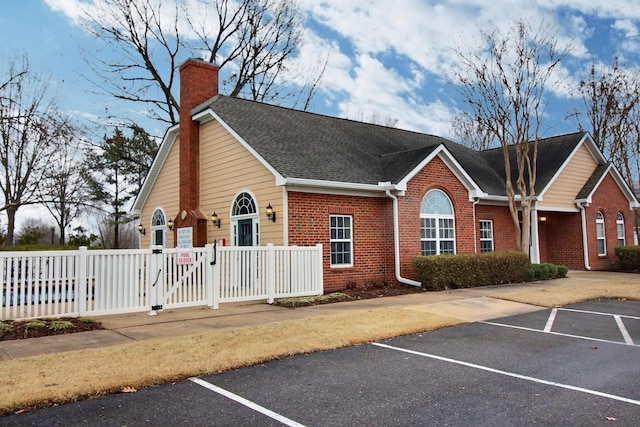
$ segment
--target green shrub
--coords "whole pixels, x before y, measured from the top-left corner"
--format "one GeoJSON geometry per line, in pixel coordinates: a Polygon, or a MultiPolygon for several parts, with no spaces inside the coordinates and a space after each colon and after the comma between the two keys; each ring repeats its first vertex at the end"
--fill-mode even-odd
{"type": "Polygon", "coordinates": [[[72,322],[65,320],[52,320],[49,325],[49,329],[53,330],[54,331],[60,331],[74,328],[74,324],[72,322]]]}
{"type": "Polygon", "coordinates": [[[439,290],[491,285],[507,283],[522,282],[527,278],[527,268],[530,262],[527,255],[518,251],[504,252],[492,252],[476,254],[443,255],[431,256],[417,256],[412,258],[412,266],[422,282],[422,286],[430,290],[439,290]]]}
{"type": "Polygon", "coordinates": [[[96,320],[90,317],[79,317],[76,319],[80,322],[85,323],[95,323],[96,321],[96,320]]]}
{"type": "Polygon", "coordinates": [[[566,277],[569,269],[565,266],[561,266],[550,263],[544,263],[542,264],[531,264],[527,271],[527,281],[546,280],[566,277]]]}
{"type": "Polygon", "coordinates": [[[632,271],[640,269],[640,246],[636,245],[637,246],[617,246],[615,249],[615,253],[619,261],[619,265],[621,270],[625,270],[632,271]]]}
{"type": "Polygon", "coordinates": [[[25,329],[42,329],[46,327],[46,323],[43,321],[38,319],[36,320],[32,320],[26,323],[25,325],[25,329]]]}
{"type": "Polygon", "coordinates": [[[569,269],[567,266],[563,265],[559,265],[558,268],[558,273],[557,278],[566,278],[568,273],[569,269]]]}

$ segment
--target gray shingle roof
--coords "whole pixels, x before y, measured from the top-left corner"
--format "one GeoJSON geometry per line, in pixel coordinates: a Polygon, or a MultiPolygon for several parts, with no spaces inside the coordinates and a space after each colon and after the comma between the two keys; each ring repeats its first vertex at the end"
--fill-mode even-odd
{"type": "Polygon", "coordinates": [[[598,166],[594,171],[581,190],[576,197],[577,200],[587,199],[592,193],[595,190],[596,186],[603,176],[607,171],[611,163],[606,163],[598,166]]]}
{"type": "MultiPolygon", "coordinates": [[[[424,159],[442,143],[456,160],[483,191],[491,195],[505,195],[504,172],[501,150],[476,151],[441,137],[294,110],[237,98],[218,96],[192,110],[193,115],[210,108],[245,141],[285,178],[291,178],[375,185],[380,182],[398,183],[424,159]]],[[[578,133],[540,140],[539,164],[537,189],[543,189],[585,133],[578,133]]]]}
{"type": "MultiPolygon", "coordinates": [[[[578,132],[574,133],[541,139],[538,142],[537,175],[535,188],[537,195],[547,186],[569,156],[584,137],[587,132],[578,132]]],[[[506,176],[502,151],[500,148],[482,151],[481,154],[487,162],[499,176],[501,181],[506,183],[506,176]]],[[[509,150],[512,181],[514,185],[518,175],[516,159],[516,153],[514,147],[510,145],[509,150]]],[[[506,195],[504,185],[499,195],[506,195]]],[[[529,151],[533,152],[533,146],[532,144],[529,151]]]]}

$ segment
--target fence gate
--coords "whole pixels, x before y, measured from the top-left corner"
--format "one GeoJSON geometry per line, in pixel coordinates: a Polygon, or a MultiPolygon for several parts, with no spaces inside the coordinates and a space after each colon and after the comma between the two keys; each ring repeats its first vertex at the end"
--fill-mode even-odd
{"type": "Polygon", "coordinates": [[[158,310],[162,310],[164,306],[164,293],[166,274],[163,270],[165,265],[164,261],[163,246],[151,246],[151,252],[148,259],[147,278],[149,298],[148,300],[149,306],[149,315],[156,315],[158,310]]]}

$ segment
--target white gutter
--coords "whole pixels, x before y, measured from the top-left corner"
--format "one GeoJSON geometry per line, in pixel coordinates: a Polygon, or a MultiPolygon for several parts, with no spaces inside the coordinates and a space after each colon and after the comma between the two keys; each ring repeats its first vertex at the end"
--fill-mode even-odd
{"type": "Polygon", "coordinates": [[[584,263],[585,269],[588,271],[592,269],[589,263],[588,246],[587,232],[586,219],[586,214],[584,205],[581,203],[576,203],[581,213],[582,231],[583,249],[584,263]]]}
{"type": "Polygon", "coordinates": [[[391,193],[390,189],[386,189],[386,193],[388,197],[392,198],[393,205],[394,239],[395,268],[395,277],[398,282],[409,285],[421,287],[422,286],[421,282],[401,277],[400,266],[400,256],[399,233],[398,205],[398,200],[396,196],[391,193]]]}

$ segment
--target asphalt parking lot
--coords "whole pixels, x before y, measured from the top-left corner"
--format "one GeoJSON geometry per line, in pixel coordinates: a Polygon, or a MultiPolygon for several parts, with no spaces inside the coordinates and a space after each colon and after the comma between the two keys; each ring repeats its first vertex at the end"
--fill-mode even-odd
{"type": "Polygon", "coordinates": [[[629,426],[640,425],[640,301],[595,301],[539,311],[332,351],[310,354],[125,394],[0,418],[0,425],[72,426],[77,425],[241,425],[245,426],[292,425],[323,426],[353,425],[386,426],[413,425],[464,426],[579,425],[583,426],[620,425],[629,426]]]}

